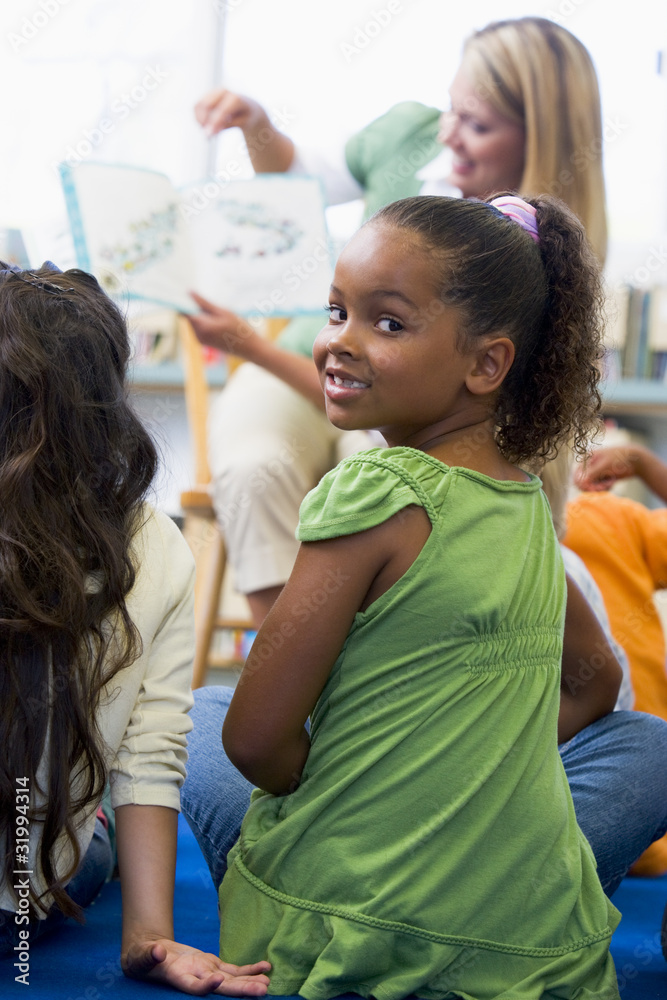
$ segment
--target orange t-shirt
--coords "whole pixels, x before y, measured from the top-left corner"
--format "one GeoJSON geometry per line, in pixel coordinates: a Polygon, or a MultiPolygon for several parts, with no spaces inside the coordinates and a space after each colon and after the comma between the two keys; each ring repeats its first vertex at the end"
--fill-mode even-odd
{"type": "Polygon", "coordinates": [[[582,494],[568,505],[566,534],[563,540],[584,562],[600,588],[609,617],[613,636],[627,653],[635,695],[635,708],[667,719],[667,672],[665,666],[665,640],[661,623],[653,598],[654,591],[667,587],[667,509],[649,510],[640,503],[606,492],[582,494]]]}
{"type": "MultiPolygon", "coordinates": [[[[567,534],[562,541],[581,558],[593,576],[603,596],[614,637],[627,653],[635,696],[635,709],[653,714],[667,720],[667,672],[665,664],[665,639],[660,619],[653,600],[654,591],[667,587],[667,509],[649,510],[640,503],[605,492],[583,493],[567,506],[567,534]]],[[[667,872],[667,835],[652,844],[633,867],[634,874],[652,875],[667,872]]]]}

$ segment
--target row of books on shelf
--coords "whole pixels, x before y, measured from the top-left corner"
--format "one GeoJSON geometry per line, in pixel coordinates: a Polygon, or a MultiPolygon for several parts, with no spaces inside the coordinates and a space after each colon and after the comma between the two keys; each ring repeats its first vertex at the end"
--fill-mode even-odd
{"type": "Polygon", "coordinates": [[[257,633],[254,629],[230,628],[215,630],[212,640],[211,651],[215,657],[228,661],[229,666],[241,666],[246,660],[257,633]]]}
{"type": "Polygon", "coordinates": [[[621,379],[648,379],[667,383],[667,287],[661,286],[650,288],[623,286],[614,292],[610,309],[606,340],[607,345],[606,376],[609,381],[617,381],[621,379]]]}

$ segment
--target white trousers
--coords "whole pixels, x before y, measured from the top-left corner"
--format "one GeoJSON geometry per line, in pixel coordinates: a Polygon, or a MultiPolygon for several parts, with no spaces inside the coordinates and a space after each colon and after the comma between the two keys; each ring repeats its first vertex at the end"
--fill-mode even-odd
{"type": "Polygon", "coordinates": [[[308,491],[345,456],[380,443],[364,431],[341,431],[331,425],[324,412],[277,378],[251,363],[244,363],[233,375],[212,406],[209,419],[209,458],[212,474],[213,500],[218,522],[224,534],[229,561],[234,571],[236,588],[243,594],[285,583],[290,574],[299,545],[295,537],[300,504],[308,491]]]}

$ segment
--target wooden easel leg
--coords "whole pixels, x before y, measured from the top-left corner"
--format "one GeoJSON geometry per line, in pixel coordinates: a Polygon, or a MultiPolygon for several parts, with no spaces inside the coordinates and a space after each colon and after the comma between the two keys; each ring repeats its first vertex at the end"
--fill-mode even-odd
{"type": "Polygon", "coordinates": [[[192,686],[195,689],[205,684],[212,637],[218,613],[222,584],[226,562],[226,554],[222,535],[217,530],[217,537],[212,546],[211,556],[195,612],[195,651],[192,686]]]}

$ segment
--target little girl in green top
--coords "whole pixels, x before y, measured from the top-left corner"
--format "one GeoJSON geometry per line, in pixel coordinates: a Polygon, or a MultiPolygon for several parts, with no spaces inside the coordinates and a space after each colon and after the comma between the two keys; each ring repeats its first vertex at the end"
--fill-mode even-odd
{"type": "Polygon", "coordinates": [[[565,576],[542,483],[523,467],[549,457],[566,440],[582,452],[595,419],[602,300],[598,268],[575,216],[554,199],[500,196],[489,203],[417,196],[381,209],[344,248],[331,286],[329,320],[313,348],[330,419],[338,428],[378,428],[389,446],[354,455],[328,474],[302,504],[298,536],[303,541],[294,571],[257,637],[225,720],[223,740],[227,755],[257,788],[221,887],[221,954],[236,964],[268,959],[272,965],[269,993],[323,1000],[348,992],[390,1000],[408,996],[486,1000],[618,998],[616,978],[608,946],[619,916],[600,888],[591,851],[577,824],[557,744],[613,709],[621,672],[585,600],[565,576]],[[599,649],[607,649],[606,663],[586,686],[570,682],[599,649]]]}

